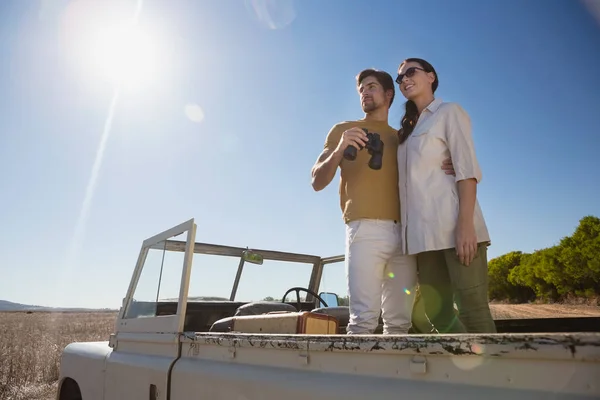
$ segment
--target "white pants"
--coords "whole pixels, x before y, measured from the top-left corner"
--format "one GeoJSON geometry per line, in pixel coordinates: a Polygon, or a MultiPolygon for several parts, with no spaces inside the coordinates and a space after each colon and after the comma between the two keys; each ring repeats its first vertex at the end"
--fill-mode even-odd
{"type": "Polygon", "coordinates": [[[347,330],[347,334],[372,334],[378,325],[380,312],[383,318],[383,334],[406,334],[410,326],[417,276],[417,263],[415,255],[403,255],[401,249],[401,236],[400,224],[387,220],[360,219],[348,223],[346,227],[346,271],[349,299],[350,318],[347,330]]]}

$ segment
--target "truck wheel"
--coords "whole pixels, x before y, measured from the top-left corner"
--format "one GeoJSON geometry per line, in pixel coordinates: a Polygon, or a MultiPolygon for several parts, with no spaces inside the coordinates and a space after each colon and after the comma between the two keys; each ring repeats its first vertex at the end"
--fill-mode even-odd
{"type": "Polygon", "coordinates": [[[59,400],[82,400],[80,389],[76,381],[70,378],[66,378],[63,382],[60,388],[60,393],[59,400]]]}

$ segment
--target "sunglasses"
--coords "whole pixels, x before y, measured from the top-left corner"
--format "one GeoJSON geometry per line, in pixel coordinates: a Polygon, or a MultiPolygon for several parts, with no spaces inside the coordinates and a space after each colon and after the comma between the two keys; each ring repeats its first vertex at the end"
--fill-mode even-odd
{"type": "Polygon", "coordinates": [[[404,74],[398,74],[398,75],[395,81],[396,81],[397,84],[401,84],[402,81],[404,77],[405,76],[409,78],[411,78],[415,74],[417,70],[420,70],[426,72],[424,69],[417,67],[411,67],[407,69],[404,74]]]}

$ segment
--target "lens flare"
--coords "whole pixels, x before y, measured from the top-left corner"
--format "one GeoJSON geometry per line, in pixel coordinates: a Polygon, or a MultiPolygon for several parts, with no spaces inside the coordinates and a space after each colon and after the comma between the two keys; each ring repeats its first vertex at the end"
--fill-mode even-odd
{"type": "Polygon", "coordinates": [[[484,346],[479,344],[474,344],[471,346],[471,350],[476,354],[480,355],[484,353],[485,351],[484,346]]]}
{"type": "Polygon", "coordinates": [[[204,113],[202,109],[199,105],[195,104],[187,104],[185,107],[185,113],[189,120],[193,122],[199,123],[203,121],[204,117],[204,113]]]}
{"type": "Polygon", "coordinates": [[[296,12],[293,0],[245,0],[246,8],[252,18],[259,23],[259,24],[272,30],[282,29],[291,24],[296,19],[296,12]]]}

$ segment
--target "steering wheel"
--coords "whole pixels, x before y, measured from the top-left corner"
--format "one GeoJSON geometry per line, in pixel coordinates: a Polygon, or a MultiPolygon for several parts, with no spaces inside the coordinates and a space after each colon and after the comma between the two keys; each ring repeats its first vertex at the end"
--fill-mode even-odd
{"type": "Polygon", "coordinates": [[[313,291],[309,289],[301,287],[295,287],[291,288],[287,291],[286,292],[282,298],[281,302],[284,303],[285,301],[286,296],[291,292],[296,292],[297,302],[297,308],[299,312],[301,309],[300,299],[299,292],[303,291],[310,294],[316,298],[326,307],[328,307],[327,303],[316,293],[313,291]]]}

